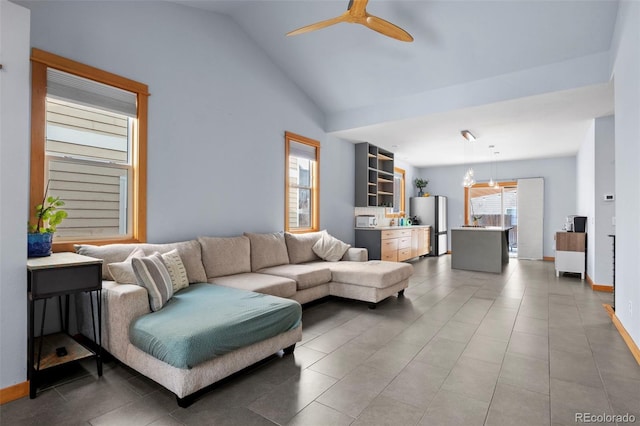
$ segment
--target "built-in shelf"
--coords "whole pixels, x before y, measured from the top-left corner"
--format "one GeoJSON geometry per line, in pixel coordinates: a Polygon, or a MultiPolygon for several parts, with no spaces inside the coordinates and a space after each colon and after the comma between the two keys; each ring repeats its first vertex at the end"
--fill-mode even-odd
{"type": "Polygon", "coordinates": [[[360,143],[355,145],[356,153],[355,206],[360,207],[393,207],[394,198],[394,154],[369,143],[360,143]]]}

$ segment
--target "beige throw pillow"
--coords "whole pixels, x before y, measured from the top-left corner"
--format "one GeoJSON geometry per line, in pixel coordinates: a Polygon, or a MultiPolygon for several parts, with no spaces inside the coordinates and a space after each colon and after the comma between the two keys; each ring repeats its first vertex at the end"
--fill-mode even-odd
{"type": "Polygon", "coordinates": [[[109,273],[115,282],[122,284],[136,284],[136,278],[132,266],[132,259],[144,257],[145,255],[144,251],[137,246],[124,261],[120,262],[109,263],[107,266],[109,273]]]}
{"type": "Polygon", "coordinates": [[[326,231],[322,231],[323,235],[312,247],[313,251],[321,258],[326,261],[336,262],[342,259],[342,258],[346,252],[351,246],[330,235],[326,231]]]}
{"type": "Polygon", "coordinates": [[[177,249],[175,249],[161,255],[164,263],[170,275],[174,293],[189,286],[189,281],[186,269],[177,249]]]}
{"type": "Polygon", "coordinates": [[[109,244],[102,246],[80,244],[74,246],[76,253],[87,256],[103,260],[102,265],[102,280],[116,281],[110,273],[107,265],[118,262],[123,262],[135,249],[137,245],[133,244],[109,244]]]}

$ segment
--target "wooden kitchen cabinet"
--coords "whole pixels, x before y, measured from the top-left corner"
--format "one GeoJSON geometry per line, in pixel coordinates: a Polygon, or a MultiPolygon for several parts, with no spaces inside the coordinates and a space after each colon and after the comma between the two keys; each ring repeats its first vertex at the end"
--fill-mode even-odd
{"type": "Polygon", "coordinates": [[[430,238],[430,227],[421,227],[412,229],[412,257],[416,257],[425,255],[429,253],[431,249],[430,238]]]}
{"type": "Polygon", "coordinates": [[[380,244],[381,246],[381,253],[380,260],[391,261],[395,262],[398,261],[398,240],[394,238],[391,239],[381,240],[380,244]]]}
{"type": "Polygon", "coordinates": [[[430,227],[411,227],[403,228],[399,227],[394,229],[356,229],[356,246],[359,247],[367,248],[368,252],[369,260],[380,260],[397,262],[404,261],[426,254],[430,251],[430,227]]]}

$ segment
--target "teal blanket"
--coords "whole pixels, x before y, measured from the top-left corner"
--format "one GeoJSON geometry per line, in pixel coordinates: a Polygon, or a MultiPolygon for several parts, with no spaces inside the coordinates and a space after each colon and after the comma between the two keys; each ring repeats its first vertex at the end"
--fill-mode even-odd
{"type": "Polygon", "coordinates": [[[148,354],[173,366],[186,369],[234,350],[272,337],[297,327],[301,321],[301,307],[299,303],[288,299],[216,285],[202,283],[192,285],[176,293],[173,297],[161,310],[144,315],[133,322],[130,327],[130,336],[132,344],[148,354]]]}

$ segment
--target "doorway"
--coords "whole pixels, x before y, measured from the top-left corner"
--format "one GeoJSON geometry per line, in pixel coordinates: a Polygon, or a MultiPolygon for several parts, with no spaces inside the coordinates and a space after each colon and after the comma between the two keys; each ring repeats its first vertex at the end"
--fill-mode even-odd
{"type": "Polygon", "coordinates": [[[490,186],[486,183],[477,184],[469,188],[465,188],[465,224],[469,226],[492,227],[496,227],[509,228],[506,234],[508,241],[508,252],[510,257],[517,257],[518,247],[518,211],[517,182],[504,182],[494,186],[490,186]]]}

